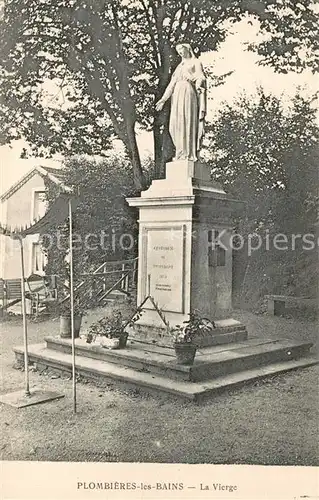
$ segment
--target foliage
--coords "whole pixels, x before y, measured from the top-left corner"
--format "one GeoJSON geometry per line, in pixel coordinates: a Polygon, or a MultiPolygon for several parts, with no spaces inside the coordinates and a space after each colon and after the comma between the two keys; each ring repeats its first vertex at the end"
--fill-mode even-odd
{"type": "Polygon", "coordinates": [[[165,107],[162,114],[155,113],[154,104],[162,94],[177,63],[176,51],[172,48],[178,41],[190,41],[196,53],[217,49],[229,31],[231,24],[250,14],[261,22],[261,28],[269,37],[257,48],[267,62],[279,69],[292,68],[314,63],[312,55],[302,62],[301,56],[303,46],[310,52],[316,43],[312,30],[314,22],[309,0],[297,4],[294,0],[282,2],[265,1],[185,0],[89,0],[84,3],[80,0],[48,0],[41,2],[37,0],[5,0],[0,32],[0,56],[3,80],[1,88],[3,144],[24,136],[37,156],[50,155],[59,152],[66,156],[73,154],[106,154],[113,134],[123,141],[132,164],[135,186],[139,189],[144,186],[142,167],[136,140],[136,126],[153,131],[156,175],[160,173],[165,160],[172,156],[172,146],[168,132],[169,108],[165,107]],[[56,95],[47,102],[48,83],[56,87],[56,95]]]}
{"type": "MultiPolygon", "coordinates": [[[[92,306],[92,302],[93,301],[84,299],[81,296],[81,299],[75,300],[74,303],[74,315],[82,316],[86,314],[87,310],[91,308],[92,306]]],[[[67,299],[67,300],[60,304],[59,305],[59,314],[62,316],[70,316],[71,314],[71,306],[70,299],[67,299]]]]}
{"type": "MultiPolygon", "coordinates": [[[[117,260],[135,257],[137,242],[137,226],[135,212],[130,209],[125,199],[128,196],[133,196],[137,193],[132,183],[131,168],[129,162],[119,157],[110,157],[98,162],[81,157],[68,160],[63,167],[64,182],[79,193],[80,201],[73,216],[73,255],[75,284],[80,284],[82,273],[91,271],[107,260],[117,260]],[[123,235],[130,235],[130,239],[124,239],[123,235]]],[[[48,233],[48,242],[54,242],[47,249],[48,264],[46,268],[46,274],[57,274],[65,280],[69,281],[68,270],[69,266],[67,260],[69,253],[68,220],[65,223],[52,227],[48,233]]],[[[49,184],[47,197],[50,205],[57,193],[55,185],[49,184]]],[[[46,240],[44,239],[43,244],[45,249],[46,240]]]]}
{"type": "Polygon", "coordinates": [[[247,303],[254,302],[266,293],[315,294],[317,276],[316,265],[317,257],[315,249],[305,250],[299,237],[293,244],[293,235],[314,234],[318,205],[318,192],[317,188],[318,174],[318,127],[316,121],[316,112],[312,97],[306,98],[299,91],[285,110],[282,99],[268,95],[260,88],[255,99],[242,94],[234,105],[225,104],[218,119],[211,127],[207,139],[208,152],[211,156],[211,161],[213,177],[224,185],[225,189],[235,197],[247,201],[246,217],[238,221],[237,231],[245,238],[245,245],[242,251],[233,252],[237,276],[237,287],[247,303]],[[262,247],[249,257],[247,253],[247,236],[254,233],[261,237],[263,242],[262,247]],[[288,248],[284,251],[277,249],[272,245],[267,249],[266,240],[272,242],[274,237],[282,232],[288,239],[288,248]]]}
{"type": "Polygon", "coordinates": [[[129,326],[132,327],[136,321],[140,318],[141,313],[138,313],[133,316],[133,318],[125,319],[123,317],[122,312],[118,310],[114,310],[108,315],[102,318],[95,323],[92,324],[89,329],[86,342],[90,343],[94,342],[97,336],[102,336],[111,339],[115,338],[119,338],[124,335],[126,335],[125,329],[129,326]]]}
{"type": "Polygon", "coordinates": [[[199,336],[205,335],[205,333],[210,333],[215,327],[214,322],[200,316],[199,312],[194,311],[189,314],[189,320],[184,321],[182,325],[176,325],[172,330],[174,337],[174,343],[194,343],[199,336]]]}
{"type": "Polygon", "coordinates": [[[279,230],[283,223],[287,229],[287,223],[295,229],[302,228],[309,217],[309,209],[314,216],[314,206],[308,203],[308,197],[313,200],[316,194],[318,127],[316,121],[316,110],[313,104],[313,98],[305,98],[298,92],[291,102],[289,108],[285,110],[282,99],[266,93],[259,87],[255,100],[252,96],[241,95],[233,105],[225,104],[217,120],[210,127],[206,144],[211,155],[213,178],[222,182],[224,186],[238,197],[247,201],[249,218],[251,222],[250,229],[257,230],[261,223],[273,224],[274,229],[279,230]],[[273,211],[281,218],[274,218],[273,211]]]}
{"type": "Polygon", "coordinates": [[[264,35],[263,40],[259,43],[251,44],[250,49],[257,51],[262,57],[261,63],[264,65],[272,65],[277,71],[285,73],[289,71],[295,71],[299,72],[307,68],[313,71],[314,73],[319,71],[319,48],[317,32],[317,22],[318,10],[314,1],[310,0],[303,0],[300,2],[293,0],[288,0],[278,1],[269,0],[265,1],[256,1],[250,2],[250,13],[259,20],[261,33],[264,35]]]}

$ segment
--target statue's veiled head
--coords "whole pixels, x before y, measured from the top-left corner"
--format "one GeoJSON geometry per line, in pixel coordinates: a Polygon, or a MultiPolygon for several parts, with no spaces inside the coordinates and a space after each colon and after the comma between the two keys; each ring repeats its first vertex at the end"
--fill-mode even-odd
{"type": "Polygon", "coordinates": [[[178,54],[183,58],[190,58],[195,57],[191,46],[189,43],[185,43],[184,42],[176,44],[175,48],[178,54]]]}

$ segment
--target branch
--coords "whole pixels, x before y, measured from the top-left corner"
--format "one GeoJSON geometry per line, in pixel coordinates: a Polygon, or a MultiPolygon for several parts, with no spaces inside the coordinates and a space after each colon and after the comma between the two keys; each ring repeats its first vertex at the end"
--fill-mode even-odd
{"type": "Polygon", "coordinates": [[[185,1],[184,5],[181,6],[183,7],[177,7],[177,9],[173,12],[171,17],[171,21],[169,25],[168,34],[168,39],[170,39],[171,34],[176,15],[181,8],[181,19],[182,19],[187,9],[187,4],[185,1]]]}
{"type": "MultiPolygon", "coordinates": [[[[175,34],[175,41],[179,42],[178,41],[179,36],[180,37],[183,32],[189,32],[190,30],[190,26],[194,12],[193,4],[188,3],[188,13],[187,11],[187,7],[182,14],[184,14],[184,18],[181,16],[180,22],[175,34]],[[182,26],[183,22],[186,22],[186,27],[183,31],[181,27],[182,26]]],[[[195,18],[196,20],[196,15],[195,18]]]]}
{"type": "Polygon", "coordinates": [[[64,83],[66,76],[67,72],[67,68],[66,66],[64,73],[61,83],[59,86],[59,90],[48,102],[49,105],[61,92],[63,97],[63,102],[61,106],[64,104],[65,104],[65,97],[63,91],[64,83]]]}
{"type": "Polygon", "coordinates": [[[123,132],[115,114],[109,102],[105,97],[105,92],[102,84],[100,79],[93,79],[91,72],[84,66],[83,66],[82,70],[86,79],[88,86],[88,92],[95,97],[98,97],[101,101],[104,108],[108,114],[112,122],[115,131],[119,138],[125,143],[126,139],[125,133],[123,132]],[[89,83],[94,81],[95,85],[99,87],[99,95],[94,94],[93,90],[90,90],[89,83]]]}
{"type": "Polygon", "coordinates": [[[149,15],[148,9],[144,2],[144,0],[140,0],[141,3],[144,10],[149,28],[150,38],[151,38],[151,42],[153,49],[154,58],[156,63],[156,68],[159,68],[160,66],[160,61],[158,57],[158,53],[157,48],[155,37],[152,34],[152,26],[151,19],[149,15]]]}

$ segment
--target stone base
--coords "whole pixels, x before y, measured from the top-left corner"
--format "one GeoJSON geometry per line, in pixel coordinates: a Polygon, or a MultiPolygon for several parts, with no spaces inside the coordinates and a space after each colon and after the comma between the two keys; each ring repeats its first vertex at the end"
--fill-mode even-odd
{"type": "MultiPolygon", "coordinates": [[[[230,318],[222,320],[215,321],[216,328],[210,332],[200,337],[196,341],[197,347],[205,347],[225,344],[247,340],[248,334],[245,326],[238,321],[230,318]]],[[[150,315],[146,314],[146,319],[144,316],[144,322],[140,321],[134,324],[134,327],[128,328],[129,335],[134,341],[167,347],[171,347],[173,342],[173,336],[168,333],[166,328],[162,328],[156,323],[151,324],[150,315]]],[[[152,313],[155,311],[149,311],[152,313]]]]}
{"type": "Polygon", "coordinates": [[[154,179],[149,189],[141,193],[141,198],[149,198],[166,196],[167,197],[175,197],[195,194],[194,190],[199,189],[224,196],[227,195],[220,184],[211,180],[210,170],[208,166],[200,162],[196,162],[189,160],[176,160],[166,164],[166,175],[165,179],[155,180],[154,179]]]}
{"type": "Polygon", "coordinates": [[[0,403],[6,404],[13,407],[18,408],[22,408],[39,404],[63,398],[65,394],[61,394],[53,391],[32,388],[29,395],[26,395],[26,392],[24,390],[20,390],[10,393],[4,394],[0,396],[0,403]]]}
{"type": "MultiPolygon", "coordinates": [[[[126,348],[119,350],[108,350],[99,346],[89,345],[82,339],[76,339],[76,374],[94,382],[99,386],[106,387],[113,384],[118,388],[131,389],[153,395],[172,396],[184,400],[199,401],[204,400],[225,389],[233,388],[255,380],[287,371],[316,364],[318,360],[310,355],[311,343],[299,342],[282,339],[275,340],[255,338],[222,346],[198,348],[193,366],[179,365],[176,361],[174,349],[138,343],[131,339],[126,348]]],[[[35,363],[38,370],[52,370],[56,373],[72,373],[72,344],[70,340],[55,338],[46,338],[46,344],[29,345],[29,361],[35,363]]],[[[18,363],[23,360],[23,346],[14,349],[18,363]]]]}
{"type": "MultiPolygon", "coordinates": [[[[137,295],[137,304],[140,305],[147,297],[151,296],[171,326],[183,323],[192,311],[198,311],[201,316],[211,319],[227,318],[231,309],[232,281],[232,251],[230,243],[233,224],[233,217],[238,215],[243,208],[243,203],[230,198],[221,187],[210,179],[210,170],[208,166],[199,162],[180,160],[166,164],[166,178],[153,181],[149,189],[142,192],[140,197],[126,199],[130,206],[139,208],[139,261],[137,295]]],[[[151,327],[163,325],[155,313],[150,312],[152,308],[145,304],[143,316],[147,316],[148,322],[143,317],[141,323],[151,327]]]]}

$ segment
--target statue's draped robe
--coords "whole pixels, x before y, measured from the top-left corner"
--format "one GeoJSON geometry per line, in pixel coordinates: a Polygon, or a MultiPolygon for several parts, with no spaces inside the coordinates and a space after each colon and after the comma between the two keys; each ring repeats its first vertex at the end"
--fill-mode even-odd
{"type": "Polygon", "coordinates": [[[162,99],[166,100],[171,96],[171,108],[169,128],[170,134],[176,150],[175,159],[187,159],[196,161],[201,142],[204,132],[204,120],[206,113],[206,80],[202,65],[199,60],[195,58],[183,60],[176,69],[162,99]],[[196,91],[196,87],[200,88],[200,92],[196,91]]]}

